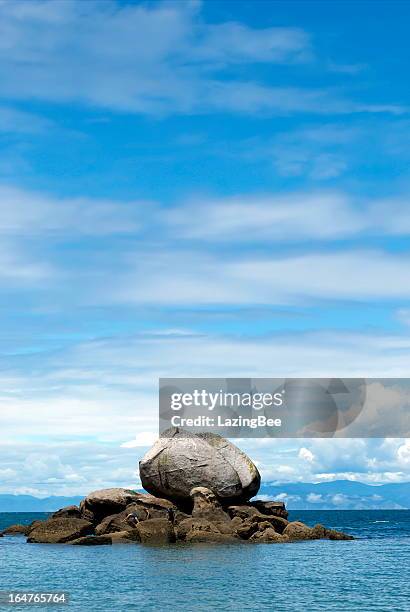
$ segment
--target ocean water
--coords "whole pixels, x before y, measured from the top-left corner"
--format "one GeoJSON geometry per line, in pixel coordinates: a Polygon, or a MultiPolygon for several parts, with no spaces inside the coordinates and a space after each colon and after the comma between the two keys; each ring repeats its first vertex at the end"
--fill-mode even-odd
{"type": "MultiPolygon", "coordinates": [[[[123,612],[131,610],[176,611],[228,610],[313,612],[318,611],[410,611],[410,511],[292,511],[290,520],[301,520],[311,525],[318,523],[353,534],[358,540],[345,542],[316,541],[287,544],[192,545],[178,544],[166,547],[154,547],[139,545],[124,545],[93,547],[27,544],[22,536],[0,537],[0,590],[47,591],[65,590],[70,596],[70,604],[65,606],[12,606],[8,610],[36,610],[108,611],[123,612]]],[[[46,515],[34,514],[0,514],[0,529],[17,522],[27,523],[46,515]]]]}

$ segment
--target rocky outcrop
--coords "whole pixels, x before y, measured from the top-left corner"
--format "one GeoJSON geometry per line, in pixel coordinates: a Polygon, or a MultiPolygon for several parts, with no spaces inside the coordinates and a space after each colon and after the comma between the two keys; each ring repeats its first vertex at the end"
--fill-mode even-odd
{"type": "Polygon", "coordinates": [[[351,540],[353,536],[317,525],[310,527],[298,521],[289,522],[286,507],[282,501],[248,500],[259,489],[260,479],[257,469],[248,457],[224,438],[212,434],[194,435],[174,429],[167,432],[145,456],[140,463],[141,479],[149,494],[122,488],[105,489],[92,492],[78,506],[70,506],[57,511],[47,521],[35,521],[29,526],[16,525],[8,528],[4,533],[23,533],[28,535],[28,542],[68,544],[78,546],[91,546],[121,544],[139,544],[167,545],[178,541],[189,543],[218,543],[222,544],[244,542],[260,544],[284,543],[318,539],[351,540]]]}
{"type": "Polygon", "coordinates": [[[96,526],[95,531],[97,535],[102,535],[110,532],[125,531],[129,531],[135,528],[138,523],[148,519],[161,518],[172,520],[178,514],[178,508],[168,500],[161,499],[149,494],[134,493],[134,502],[126,506],[125,510],[118,513],[107,516],[96,526]]]}
{"type": "Polygon", "coordinates": [[[177,504],[188,507],[191,502],[190,493],[194,487],[205,487],[211,490],[222,503],[229,504],[247,501],[258,492],[260,484],[260,475],[255,465],[245,454],[227,440],[215,434],[193,434],[174,428],[166,431],[142,459],[139,465],[142,485],[150,493],[170,500],[177,504]]]}
{"type": "Polygon", "coordinates": [[[42,522],[38,521],[36,525],[31,530],[27,541],[31,543],[65,543],[93,533],[93,525],[88,521],[76,518],[53,518],[42,522]]]}

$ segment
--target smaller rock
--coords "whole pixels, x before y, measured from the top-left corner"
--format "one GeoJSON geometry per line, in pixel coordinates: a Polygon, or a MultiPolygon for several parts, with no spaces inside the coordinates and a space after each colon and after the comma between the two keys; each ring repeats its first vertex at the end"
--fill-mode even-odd
{"type": "Polygon", "coordinates": [[[230,506],[227,511],[232,518],[238,517],[244,521],[258,522],[268,521],[274,530],[281,534],[289,523],[285,518],[272,515],[263,515],[260,511],[253,507],[248,505],[241,506],[230,506]]]}
{"type": "Polygon", "coordinates": [[[93,532],[93,525],[86,520],[74,518],[55,518],[39,522],[29,531],[28,543],[63,543],[80,538],[84,536],[89,535],[93,532]]]}
{"type": "Polygon", "coordinates": [[[301,522],[297,521],[293,522],[290,522],[283,531],[283,535],[285,535],[291,540],[309,540],[316,539],[313,529],[301,522]]]}
{"type": "Polygon", "coordinates": [[[81,501],[80,506],[81,517],[95,524],[99,523],[106,517],[121,512],[130,504],[138,499],[138,494],[132,490],[120,488],[110,488],[95,491],[89,494],[85,499],[81,501]]]}
{"type": "Polygon", "coordinates": [[[285,506],[284,502],[278,501],[271,501],[255,500],[249,503],[258,510],[263,514],[277,516],[286,519],[288,518],[288,513],[285,506]]]}
{"type": "Polygon", "coordinates": [[[169,520],[161,518],[149,519],[137,524],[136,529],[138,532],[142,543],[155,544],[165,544],[175,542],[176,538],[174,529],[172,524],[169,520]]]}
{"type": "Polygon", "coordinates": [[[354,537],[349,534],[347,534],[331,529],[326,529],[326,537],[331,540],[354,540],[354,537]]]}
{"type": "Polygon", "coordinates": [[[8,527],[1,532],[1,535],[23,535],[27,536],[30,531],[31,527],[30,525],[15,524],[8,527]]]}
{"type": "Polygon", "coordinates": [[[288,541],[287,537],[279,534],[273,529],[270,526],[262,531],[258,531],[254,533],[251,537],[249,541],[251,542],[264,543],[281,543],[288,541]]]}
{"type": "Polygon", "coordinates": [[[312,529],[312,534],[315,539],[324,539],[327,537],[326,534],[327,531],[324,526],[320,524],[316,524],[312,529]]]}
{"type": "Polygon", "coordinates": [[[250,539],[253,534],[258,531],[258,523],[249,518],[242,522],[242,523],[236,530],[239,537],[246,540],[250,539]]]}

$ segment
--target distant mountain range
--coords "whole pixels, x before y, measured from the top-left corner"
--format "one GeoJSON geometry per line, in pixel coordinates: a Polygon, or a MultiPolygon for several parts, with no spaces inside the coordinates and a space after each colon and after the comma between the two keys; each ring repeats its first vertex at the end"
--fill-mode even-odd
{"type": "Polygon", "coordinates": [[[335,509],[410,509],[410,483],[397,483],[378,485],[370,485],[354,481],[340,480],[315,484],[311,483],[294,483],[263,485],[260,490],[257,497],[264,497],[283,500],[286,504],[288,509],[306,510],[335,509]]]}
{"type": "MultiPolygon", "coordinates": [[[[370,485],[352,481],[341,480],[321,483],[298,483],[270,484],[262,485],[257,498],[282,499],[286,504],[288,509],[300,510],[347,509],[410,509],[410,483],[398,483],[378,485],[370,485]]],[[[0,494],[0,512],[51,512],[65,506],[73,504],[78,505],[83,496],[64,497],[54,496],[41,499],[27,495],[0,494]]]]}
{"type": "Polygon", "coordinates": [[[68,505],[78,505],[81,500],[85,496],[75,496],[71,497],[53,496],[41,499],[33,496],[26,495],[0,494],[0,512],[51,512],[68,505]]]}

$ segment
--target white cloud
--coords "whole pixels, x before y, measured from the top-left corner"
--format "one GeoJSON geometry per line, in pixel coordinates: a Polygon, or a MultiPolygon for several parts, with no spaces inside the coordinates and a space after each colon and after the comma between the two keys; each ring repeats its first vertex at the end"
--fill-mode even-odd
{"type": "Polygon", "coordinates": [[[354,250],[310,252],[301,255],[256,257],[251,255],[226,255],[222,258],[203,251],[173,249],[173,251],[138,252],[134,256],[134,267],[130,256],[128,270],[122,279],[118,278],[112,293],[113,301],[160,305],[167,304],[180,305],[223,304],[238,305],[261,304],[306,304],[313,300],[344,299],[355,300],[410,299],[410,260],[406,254],[395,255],[376,251],[354,250]],[[132,265],[135,271],[131,274],[132,265]]]}
{"type": "Polygon", "coordinates": [[[135,438],[129,441],[122,443],[121,446],[123,448],[129,448],[148,447],[154,444],[158,437],[158,433],[153,431],[142,431],[137,434],[135,438]]]}
{"type": "Polygon", "coordinates": [[[69,0],[57,3],[44,0],[21,0],[17,3],[3,1],[0,5],[0,95],[7,98],[38,99],[59,102],[75,102],[116,110],[146,113],[201,112],[220,110],[235,112],[311,112],[315,113],[398,112],[404,109],[393,105],[376,106],[366,105],[340,98],[334,92],[319,89],[262,85],[254,80],[253,75],[246,80],[226,76],[226,67],[245,66],[256,62],[292,65],[299,62],[313,61],[314,57],[308,34],[297,28],[271,27],[253,29],[237,22],[205,23],[201,15],[199,2],[143,4],[122,4],[108,0],[104,2],[69,0]]]}
{"type": "Polygon", "coordinates": [[[308,449],[304,447],[302,447],[299,451],[299,455],[298,453],[299,458],[309,463],[313,462],[315,458],[313,453],[308,449]]]}
{"type": "Polygon", "coordinates": [[[331,498],[331,502],[336,506],[345,506],[348,501],[348,497],[342,494],[336,494],[331,498]]]}
{"type": "Polygon", "coordinates": [[[309,493],[306,498],[308,502],[313,503],[319,503],[323,501],[322,499],[322,495],[321,494],[309,493]]]}
{"type": "Polygon", "coordinates": [[[27,233],[32,237],[39,233],[46,236],[51,232],[72,236],[76,234],[95,235],[102,235],[120,233],[136,233],[140,226],[143,213],[147,220],[150,203],[144,201],[126,202],[86,198],[62,198],[50,196],[39,192],[31,192],[16,187],[2,184],[0,188],[0,233],[19,236],[23,233],[27,233]]]}
{"type": "Polygon", "coordinates": [[[397,450],[397,458],[400,466],[404,467],[408,469],[410,466],[410,439],[404,442],[397,450]]]}
{"type": "Polygon", "coordinates": [[[312,194],[305,193],[276,196],[251,196],[209,200],[196,199],[189,204],[176,207],[170,211],[163,212],[173,234],[178,238],[208,240],[214,242],[264,242],[275,243],[276,241],[291,242],[305,239],[328,240],[356,234],[366,227],[368,223],[363,216],[357,213],[348,198],[340,194],[328,192],[312,194]]]}

